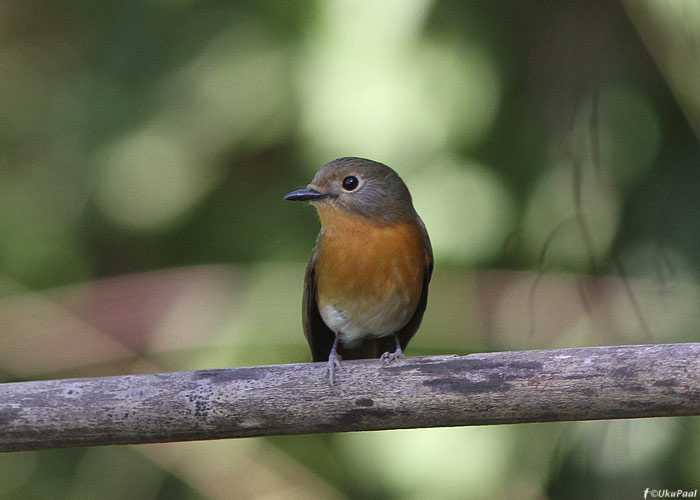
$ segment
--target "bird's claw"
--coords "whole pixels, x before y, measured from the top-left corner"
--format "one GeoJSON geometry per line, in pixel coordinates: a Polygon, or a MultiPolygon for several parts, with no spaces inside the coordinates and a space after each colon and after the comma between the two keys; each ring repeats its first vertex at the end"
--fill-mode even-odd
{"type": "Polygon", "coordinates": [[[380,360],[383,366],[386,366],[399,359],[403,357],[403,353],[402,348],[398,347],[393,353],[386,352],[381,355],[380,360]]]}

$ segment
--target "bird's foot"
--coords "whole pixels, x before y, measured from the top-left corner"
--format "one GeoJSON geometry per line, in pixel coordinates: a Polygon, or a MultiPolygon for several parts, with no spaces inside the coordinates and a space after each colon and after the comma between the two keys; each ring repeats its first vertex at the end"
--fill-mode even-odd
{"type": "Polygon", "coordinates": [[[394,334],[394,338],[396,347],[395,351],[392,353],[387,352],[383,353],[380,359],[383,366],[386,366],[397,360],[403,356],[403,352],[400,341],[398,335],[394,334]]]}
{"type": "Polygon", "coordinates": [[[403,356],[403,352],[399,345],[393,353],[386,352],[381,355],[380,360],[383,366],[386,366],[399,359],[403,356]]]}
{"type": "Polygon", "coordinates": [[[336,334],[335,339],[328,357],[327,368],[329,379],[330,386],[333,387],[334,383],[334,373],[336,366],[339,370],[340,366],[341,357],[337,351],[338,343],[340,338],[339,334],[336,334]]]}
{"type": "Polygon", "coordinates": [[[327,368],[329,380],[331,387],[334,385],[334,376],[336,368],[340,369],[341,365],[340,362],[342,359],[340,355],[335,352],[335,350],[330,353],[329,358],[327,364],[327,368]]]}

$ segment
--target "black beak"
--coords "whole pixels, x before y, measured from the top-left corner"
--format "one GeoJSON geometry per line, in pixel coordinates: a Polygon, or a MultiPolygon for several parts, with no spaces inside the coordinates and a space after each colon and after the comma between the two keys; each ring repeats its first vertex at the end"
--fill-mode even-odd
{"type": "Polygon", "coordinates": [[[322,193],[311,188],[304,188],[291,192],[284,196],[283,200],[296,201],[313,201],[323,199],[331,196],[331,193],[322,193]]]}

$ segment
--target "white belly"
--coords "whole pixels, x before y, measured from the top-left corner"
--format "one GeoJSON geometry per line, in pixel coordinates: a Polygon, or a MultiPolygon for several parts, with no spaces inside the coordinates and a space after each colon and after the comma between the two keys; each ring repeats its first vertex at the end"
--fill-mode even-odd
{"type": "Polygon", "coordinates": [[[357,303],[349,304],[345,307],[340,304],[328,304],[320,308],[320,313],[325,324],[335,333],[340,335],[340,341],[343,346],[351,348],[356,347],[366,338],[377,338],[392,335],[403,327],[409,320],[413,310],[410,306],[410,299],[407,294],[393,293],[387,299],[358,307],[357,303]]]}

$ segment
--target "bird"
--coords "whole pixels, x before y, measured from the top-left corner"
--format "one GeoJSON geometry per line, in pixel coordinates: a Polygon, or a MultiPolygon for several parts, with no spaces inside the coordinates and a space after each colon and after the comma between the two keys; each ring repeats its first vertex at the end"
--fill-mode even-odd
{"type": "Polygon", "coordinates": [[[330,385],[334,386],[334,375],[342,359],[380,358],[384,366],[401,357],[409,341],[419,328],[427,305],[428,289],[434,265],[432,248],[426,227],[414,208],[410,192],[398,174],[385,164],[359,157],[342,157],[329,162],[321,167],[308,185],[285,195],[284,200],[310,202],[316,210],[322,224],[305,273],[302,313],[303,330],[311,351],[313,361],[326,361],[330,385]]]}

